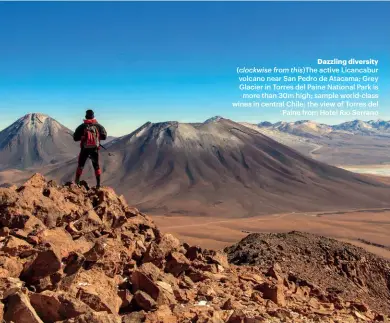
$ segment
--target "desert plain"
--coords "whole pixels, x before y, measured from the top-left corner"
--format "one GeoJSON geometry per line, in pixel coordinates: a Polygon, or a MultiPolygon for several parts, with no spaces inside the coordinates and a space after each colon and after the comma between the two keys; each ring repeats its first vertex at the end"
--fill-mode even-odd
{"type": "Polygon", "coordinates": [[[384,257],[390,260],[390,209],[361,209],[329,212],[289,213],[263,215],[246,218],[224,220],[220,218],[177,216],[154,216],[153,219],[159,228],[166,233],[172,233],[182,241],[199,245],[205,248],[221,249],[234,243],[245,237],[249,233],[302,231],[334,238],[362,247],[371,252],[384,257]]]}
{"type": "MultiPolygon", "coordinates": [[[[390,260],[390,208],[372,208],[366,209],[337,210],[324,212],[290,212],[249,217],[243,218],[223,219],[216,217],[167,216],[155,215],[153,218],[158,227],[165,233],[172,233],[182,240],[192,244],[197,244],[205,248],[222,249],[240,240],[251,233],[302,231],[334,238],[363,248],[368,251],[386,258],[390,260]]],[[[390,183],[390,176],[383,176],[383,174],[390,174],[390,166],[369,165],[364,167],[354,166],[344,166],[348,171],[358,170],[362,173],[385,183],[390,183]]]]}

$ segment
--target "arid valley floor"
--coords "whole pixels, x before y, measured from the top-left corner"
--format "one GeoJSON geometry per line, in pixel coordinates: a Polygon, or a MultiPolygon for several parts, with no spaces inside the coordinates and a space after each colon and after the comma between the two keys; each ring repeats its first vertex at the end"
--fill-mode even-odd
{"type": "MultiPolygon", "coordinates": [[[[162,231],[174,234],[182,240],[208,248],[223,248],[244,238],[248,233],[263,232],[287,232],[295,230],[303,231],[335,238],[341,241],[347,242],[363,248],[368,251],[384,257],[390,260],[390,209],[384,208],[382,209],[336,210],[332,212],[287,213],[256,216],[251,218],[231,219],[224,220],[220,218],[176,216],[154,216],[154,220],[162,231]]],[[[377,175],[377,167],[366,167],[364,171],[377,175]]],[[[384,182],[390,182],[390,177],[373,175],[372,176],[384,182]]],[[[345,168],[353,171],[350,167],[345,168]]]]}
{"type": "MultiPolygon", "coordinates": [[[[308,232],[334,238],[358,246],[390,260],[390,209],[386,208],[373,209],[338,210],[327,212],[317,212],[287,213],[264,215],[247,218],[224,220],[220,218],[175,216],[154,216],[154,220],[162,231],[174,234],[182,240],[208,248],[223,248],[244,238],[248,233],[263,232],[287,232],[295,230],[308,232]]],[[[352,171],[359,171],[385,183],[390,183],[390,177],[382,175],[390,171],[390,167],[373,165],[364,167],[346,166],[342,168],[352,171]]]]}
{"type": "Polygon", "coordinates": [[[209,248],[223,248],[236,242],[245,237],[248,233],[265,232],[286,232],[297,230],[327,236],[365,248],[366,250],[390,259],[390,209],[370,209],[341,212],[329,212],[323,213],[319,212],[307,213],[288,213],[239,219],[222,220],[218,218],[207,218],[155,216],[153,219],[163,232],[172,233],[183,241],[209,248]],[[382,247],[368,244],[363,241],[384,246],[382,247]]]}

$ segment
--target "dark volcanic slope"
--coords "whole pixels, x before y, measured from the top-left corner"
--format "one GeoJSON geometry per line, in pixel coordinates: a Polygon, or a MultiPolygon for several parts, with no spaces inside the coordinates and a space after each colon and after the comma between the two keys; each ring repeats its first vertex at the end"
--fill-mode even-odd
{"type": "MultiPolygon", "coordinates": [[[[104,184],[113,187],[125,195],[132,203],[150,212],[160,213],[169,212],[173,213],[210,214],[224,216],[242,216],[262,213],[306,210],[324,210],[344,208],[380,207],[389,205],[389,187],[362,176],[315,161],[249,128],[226,119],[219,119],[215,121],[202,124],[184,124],[173,122],[146,124],[131,134],[117,139],[108,146],[112,156],[102,150],[102,157],[104,164],[104,184]]],[[[75,167],[75,160],[47,173],[49,176],[64,180],[72,179],[75,167]]]]}
{"type": "Polygon", "coordinates": [[[291,272],[302,279],[310,282],[330,292],[338,294],[346,299],[360,299],[367,303],[374,308],[389,314],[390,310],[390,262],[372,254],[358,247],[332,239],[301,232],[291,232],[280,234],[251,234],[236,244],[225,249],[231,262],[238,265],[257,265],[266,270],[271,264],[278,262],[285,273],[291,272]]]}
{"type": "Polygon", "coordinates": [[[72,158],[77,154],[78,148],[69,134],[70,130],[59,123],[55,120],[46,115],[35,113],[25,115],[10,126],[0,132],[0,170],[10,168],[24,169],[30,167],[41,166],[58,162],[67,159],[72,158]]]}

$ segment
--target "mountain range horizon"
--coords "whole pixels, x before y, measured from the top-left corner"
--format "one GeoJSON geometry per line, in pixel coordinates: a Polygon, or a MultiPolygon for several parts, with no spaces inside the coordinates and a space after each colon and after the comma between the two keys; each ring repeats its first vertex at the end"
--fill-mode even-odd
{"type": "MultiPolygon", "coordinates": [[[[346,160],[338,158],[335,147],[350,148],[356,144],[360,147],[353,147],[354,150],[374,145],[376,149],[366,156],[362,155],[355,161],[359,164],[380,164],[387,163],[386,152],[390,145],[390,121],[380,120],[382,119],[365,121],[356,119],[332,125],[307,119],[296,121],[279,121],[274,123],[267,121],[257,123],[241,122],[237,123],[257,131],[310,157],[334,165],[353,164],[354,156],[349,156],[346,160]],[[330,156],[329,151],[333,151],[330,156]],[[331,155],[333,159],[329,159],[331,155]]],[[[32,112],[21,117],[0,132],[0,170],[12,164],[15,169],[26,169],[30,167],[47,165],[70,159],[77,155],[78,149],[72,138],[73,131],[47,114],[32,112]]],[[[152,123],[149,120],[133,131],[121,136],[108,136],[104,144],[109,145],[151,124],[157,125],[170,123],[188,125],[197,125],[214,123],[226,120],[235,121],[219,116],[214,116],[202,122],[189,122],[165,121],[152,123]]]]}
{"type": "MultiPolygon", "coordinates": [[[[243,124],[217,116],[200,123],[183,123],[172,121],[155,123],[147,122],[129,134],[114,139],[105,144],[107,151],[102,151],[101,160],[103,167],[103,184],[114,188],[140,209],[157,214],[177,214],[202,215],[217,213],[225,217],[251,216],[261,213],[275,213],[287,211],[303,211],[326,210],[336,207],[341,208],[390,206],[387,198],[390,187],[371,178],[344,170],[315,159],[309,154],[305,154],[261,132],[269,130],[270,126],[262,127],[243,124]]],[[[79,148],[70,135],[71,130],[44,114],[27,114],[0,133],[0,144],[1,170],[6,171],[17,168],[22,181],[24,171],[38,171],[49,178],[62,182],[72,181],[77,167],[77,156],[79,148]]],[[[286,134],[291,138],[305,138],[304,145],[310,145],[319,138],[329,136],[328,127],[303,121],[292,128],[290,124],[276,124],[278,134],[286,134]]],[[[84,178],[92,181],[93,173],[88,164],[84,178]]],[[[335,133],[345,136],[345,126],[335,133]]]]}
{"type": "MultiPolygon", "coordinates": [[[[274,122],[267,121],[267,120],[255,122],[236,121],[232,119],[224,117],[220,115],[216,115],[206,119],[204,123],[215,121],[222,119],[226,119],[234,121],[238,123],[246,123],[255,124],[262,127],[277,126],[288,124],[293,124],[312,123],[341,129],[344,126],[355,124],[366,124],[370,125],[374,128],[379,127],[385,124],[390,126],[390,120],[380,119],[382,118],[365,120],[361,119],[354,119],[337,123],[329,123],[313,120],[315,119],[304,119],[292,121],[286,120],[281,120],[274,122]]],[[[58,119],[51,117],[50,114],[39,112],[28,112],[16,120],[14,123],[31,116],[46,118],[54,119],[58,123],[58,119]]],[[[197,124],[202,122],[188,122],[173,120],[164,120],[166,121],[153,122],[156,123],[172,122],[187,123],[193,123],[197,124]]],[[[2,129],[0,129],[0,133],[10,127],[13,124],[6,126],[2,129]]],[[[145,123],[140,125],[138,128],[134,129],[135,130],[141,127],[151,121],[145,121],[145,123]]],[[[117,138],[122,137],[128,134],[128,133],[121,136],[111,136],[117,138]]],[[[61,123],[64,127],[69,128],[61,123]]]]}

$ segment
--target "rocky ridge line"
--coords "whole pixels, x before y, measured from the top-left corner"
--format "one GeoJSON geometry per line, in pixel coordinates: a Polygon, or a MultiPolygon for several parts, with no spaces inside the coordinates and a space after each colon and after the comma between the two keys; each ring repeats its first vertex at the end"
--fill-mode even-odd
{"type": "Polygon", "coordinates": [[[106,187],[99,190],[88,188],[85,182],[81,188],[71,183],[61,186],[52,181],[47,182],[41,175],[37,174],[20,187],[0,188],[0,318],[7,322],[45,323],[54,322],[80,323],[195,322],[246,322],[363,322],[386,321],[385,316],[370,309],[362,302],[343,299],[294,276],[284,274],[278,264],[273,264],[265,273],[255,266],[237,266],[229,264],[225,253],[180,243],[173,235],[161,233],[150,218],[135,208],[129,207],[122,196],[117,196],[113,190],[106,187]]]}

